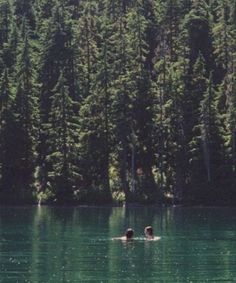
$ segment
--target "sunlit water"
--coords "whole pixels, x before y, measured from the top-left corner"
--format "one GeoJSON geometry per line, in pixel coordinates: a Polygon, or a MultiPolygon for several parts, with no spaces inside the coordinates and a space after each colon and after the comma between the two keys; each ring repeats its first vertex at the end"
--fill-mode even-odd
{"type": "Polygon", "coordinates": [[[236,209],[226,208],[170,208],[166,209],[150,208],[89,208],[85,207],[75,208],[36,207],[30,208],[7,208],[1,207],[0,214],[0,282],[6,283],[27,282],[51,282],[55,283],[64,282],[166,282],[200,282],[236,282],[236,209]],[[135,231],[135,240],[127,242],[111,239],[114,237],[121,236],[127,227],[132,227],[135,231]],[[145,241],[143,237],[143,228],[148,225],[152,225],[156,236],[162,237],[157,241],[145,241]]]}

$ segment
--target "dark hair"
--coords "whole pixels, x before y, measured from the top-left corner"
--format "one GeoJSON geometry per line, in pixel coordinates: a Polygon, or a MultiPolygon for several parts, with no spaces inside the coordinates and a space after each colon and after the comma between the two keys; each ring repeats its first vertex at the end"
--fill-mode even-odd
{"type": "Polygon", "coordinates": [[[128,239],[132,238],[134,234],[134,233],[133,229],[129,228],[130,229],[127,229],[125,234],[128,239]]]}
{"type": "Polygon", "coordinates": [[[153,236],[153,228],[151,226],[147,226],[145,229],[145,231],[148,235],[153,236]]]}

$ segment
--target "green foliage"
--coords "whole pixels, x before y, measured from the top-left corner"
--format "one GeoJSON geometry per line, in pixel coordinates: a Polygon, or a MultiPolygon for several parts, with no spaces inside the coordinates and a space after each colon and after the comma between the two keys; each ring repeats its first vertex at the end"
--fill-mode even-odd
{"type": "Polygon", "coordinates": [[[233,202],[235,198],[236,170],[236,120],[235,77],[236,55],[235,41],[236,31],[236,1],[222,0],[167,0],[163,1],[85,0],[0,0],[0,191],[1,201],[15,202],[94,203],[115,202],[134,201],[148,203],[162,202],[189,203],[233,202]]]}
{"type": "Polygon", "coordinates": [[[77,163],[78,147],[76,144],[78,141],[78,127],[74,113],[74,109],[75,103],[70,96],[64,75],[64,73],[62,73],[59,78],[58,82],[53,92],[50,115],[49,113],[49,121],[47,129],[49,134],[48,147],[49,150],[46,158],[51,167],[48,173],[50,183],[55,193],[55,198],[60,201],[73,199],[73,193],[72,189],[77,185],[80,179],[80,175],[78,171],[77,163]]]}
{"type": "Polygon", "coordinates": [[[0,135],[1,139],[0,148],[1,153],[0,162],[0,171],[1,181],[0,185],[2,198],[9,197],[13,189],[12,171],[14,156],[14,117],[12,111],[13,102],[13,98],[10,90],[8,72],[5,68],[1,81],[0,96],[0,126],[1,124],[0,131],[0,135]]]}

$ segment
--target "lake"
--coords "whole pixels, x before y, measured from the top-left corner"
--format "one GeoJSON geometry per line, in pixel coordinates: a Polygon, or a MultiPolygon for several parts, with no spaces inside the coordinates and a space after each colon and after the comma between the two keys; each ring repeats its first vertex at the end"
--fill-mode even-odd
{"type": "Polygon", "coordinates": [[[154,208],[150,207],[122,208],[111,208],[81,207],[69,208],[47,207],[0,207],[0,282],[6,283],[27,282],[53,283],[66,282],[166,282],[200,282],[236,282],[236,208],[230,208],[154,208]],[[127,242],[111,239],[114,237],[121,236],[127,227],[132,227],[135,231],[135,240],[127,242]],[[162,237],[157,241],[146,241],[143,237],[143,228],[148,225],[152,225],[156,236],[162,237]]]}

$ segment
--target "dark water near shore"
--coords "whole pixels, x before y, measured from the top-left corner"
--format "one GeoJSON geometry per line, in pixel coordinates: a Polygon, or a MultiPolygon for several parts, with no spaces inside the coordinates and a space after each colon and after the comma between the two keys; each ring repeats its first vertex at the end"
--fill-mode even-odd
{"type": "Polygon", "coordinates": [[[6,283],[27,282],[50,282],[54,283],[65,282],[166,282],[200,282],[236,282],[236,208],[170,208],[166,209],[150,208],[59,208],[51,207],[7,208],[1,207],[0,212],[0,282],[6,283]],[[111,239],[122,234],[127,227],[134,228],[137,240],[127,243],[111,239]],[[143,228],[147,225],[153,225],[156,235],[162,238],[158,241],[143,241],[143,228]]]}

